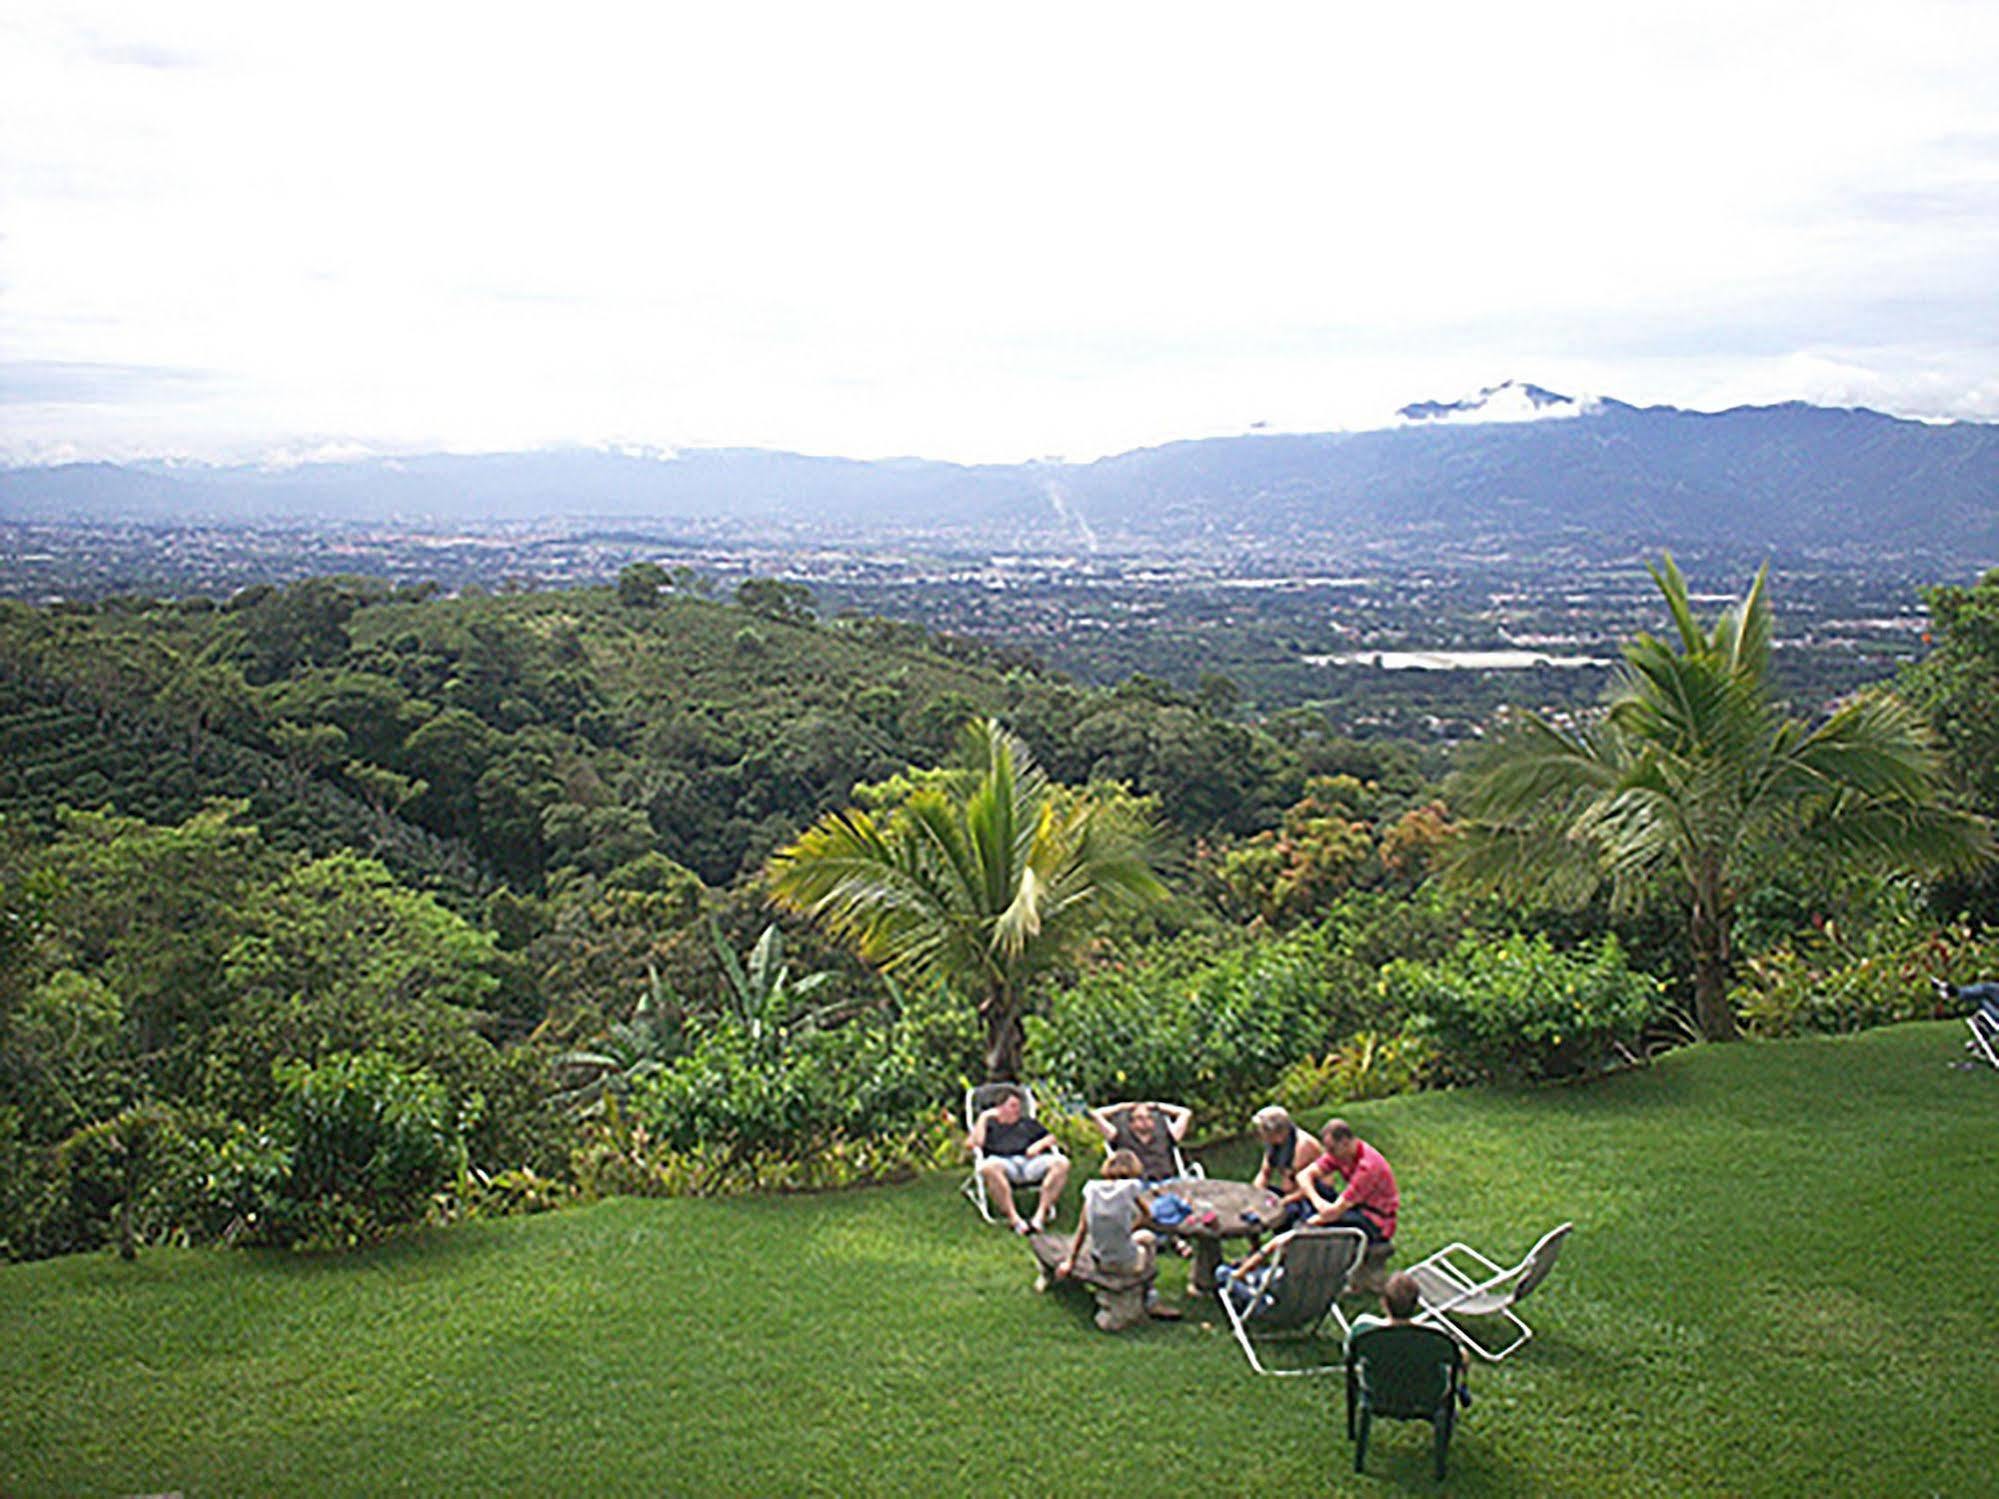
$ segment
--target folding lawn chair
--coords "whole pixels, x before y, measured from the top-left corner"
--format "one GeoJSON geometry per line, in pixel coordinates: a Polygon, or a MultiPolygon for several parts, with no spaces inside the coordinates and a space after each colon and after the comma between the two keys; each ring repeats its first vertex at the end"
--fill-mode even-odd
{"type": "MultiPolygon", "coordinates": [[[[1966,1048],[1975,1052],[1995,1068],[1999,1068],[1999,991],[1982,998],[1978,1008],[1965,1018],[1972,1037],[1966,1048]]],[[[1973,987],[1983,989],[1999,989],[1999,986],[1982,985],[1973,987]]]]}
{"type": "MultiPolygon", "coordinates": [[[[1965,1019],[1971,1038],[1964,1047],[1995,1068],[1999,1068],[1999,983],[1984,982],[1958,986],[1941,977],[1933,977],[1930,981],[1939,1004],[1938,1015],[1945,1013],[1944,1007],[1953,1006],[1959,1002],[1970,1002],[1974,1007],[1965,1019]]],[[[1975,1070],[1976,1062],[1954,1064],[1975,1070]]]]}
{"type": "Polygon", "coordinates": [[[1304,1368],[1266,1368],[1259,1358],[1251,1334],[1283,1334],[1304,1339],[1314,1337],[1329,1317],[1336,1321],[1343,1337],[1349,1325],[1337,1302],[1351,1273],[1361,1260],[1368,1242],[1361,1230],[1350,1228],[1298,1228],[1276,1238],[1265,1252],[1270,1269],[1246,1311],[1238,1306],[1234,1285],[1217,1287],[1217,1295],[1252,1369],[1258,1374],[1299,1375],[1325,1373],[1341,1367],[1335,1363],[1304,1368]]]}
{"type": "Polygon", "coordinates": [[[1463,1356],[1455,1340],[1438,1328],[1402,1323],[1387,1323],[1361,1327],[1350,1338],[1346,1361],[1346,1400],[1348,1437],[1355,1442],[1355,1472],[1363,1472],[1373,1416],[1397,1419],[1430,1421],[1433,1429],[1433,1460],[1436,1479],[1445,1478],[1448,1448],[1461,1399],[1465,1404],[1463,1356]]]}
{"type": "Polygon", "coordinates": [[[1408,1269],[1419,1285],[1422,1309],[1415,1322],[1440,1327],[1481,1357],[1497,1363],[1530,1339],[1533,1333],[1514,1311],[1548,1276],[1573,1225],[1566,1222],[1542,1237],[1516,1267],[1505,1269],[1463,1243],[1454,1243],[1408,1269]],[[1457,1322],[1458,1317],[1502,1316],[1519,1334],[1497,1351],[1485,1347],[1457,1322]]]}
{"type": "MultiPolygon", "coordinates": [[[[965,1096],[964,1109],[965,1128],[969,1134],[981,1113],[997,1104],[1009,1090],[1016,1091],[1023,1097],[1022,1118],[1036,1118],[1036,1103],[1032,1091],[1025,1084],[1005,1083],[985,1083],[968,1089],[965,1096]]],[[[974,1148],[971,1173],[960,1189],[987,1223],[995,1222],[989,1205],[986,1187],[981,1168],[986,1158],[984,1152],[974,1148]]]]}
{"type": "MultiPolygon", "coordinates": [[[[1190,1162],[1183,1152],[1180,1141],[1172,1138],[1168,1130],[1176,1176],[1181,1178],[1204,1179],[1206,1174],[1203,1166],[1197,1162],[1190,1162]]],[[[1131,1104],[1123,1105],[1110,1111],[1110,1117],[1117,1119],[1128,1119],[1129,1111],[1138,1105],[1136,1101],[1131,1104]]],[[[1159,1127],[1165,1129],[1164,1117],[1159,1112],[1158,1101],[1152,1101],[1159,1127]]],[[[1112,1142],[1107,1138],[1104,1142],[1104,1152],[1106,1160],[1113,1152],[1112,1142]]]]}

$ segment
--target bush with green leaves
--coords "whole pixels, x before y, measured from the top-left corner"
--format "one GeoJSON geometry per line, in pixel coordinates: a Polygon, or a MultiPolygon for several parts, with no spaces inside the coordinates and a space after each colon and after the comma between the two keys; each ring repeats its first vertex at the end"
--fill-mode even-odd
{"type": "Polygon", "coordinates": [[[387,1055],[334,1053],[315,1065],[288,1062],[273,1069],[280,1096],[268,1128],[239,1134],[220,1149],[211,1172],[211,1210],[234,1242],[342,1247],[379,1239],[394,1228],[426,1218],[434,1198],[457,1182],[465,1170],[464,1126],[470,1122],[453,1110],[445,1088],[422,1069],[407,1070],[387,1055]]]}
{"type": "Polygon", "coordinates": [[[175,1230],[189,1175],[190,1143],[177,1111],[157,1103],[131,1107],[73,1134],[60,1145],[55,1158],[68,1188],[69,1215],[74,1231],[97,1242],[115,1239],[124,1260],[135,1259],[138,1246],[169,1236],[175,1230]]]}
{"type": "Polygon", "coordinates": [[[1306,1057],[1288,1066],[1277,1080],[1273,1099],[1296,1115],[1317,1108],[1391,1096],[1415,1090],[1436,1064],[1434,1048],[1425,1038],[1403,1032],[1360,1031],[1343,1039],[1338,1047],[1319,1058],[1306,1057]]]}
{"type": "Polygon", "coordinates": [[[858,1154],[870,1161],[867,1175],[895,1175],[913,1164],[894,1150],[862,1149],[863,1142],[928,1139],[939,1111],[913,1041],[897,1026],[858,1020],[827,1029],[808,1030],[768,1045],[743,1026],[709,1025],[692,1051],[634,1085],[629,1114],[659,1148],[688,1159],[687,1188],[704,1193],[747,1187],[828,1185],[824,1163],[858,1154]]]}
{"type": "Polygon", "coordinates": [[[1659,1007],[1662,985],[1649,974],[1631,969],[1614,935],[1564,953],[1539,934],[1498,939],[1467,938],[1446,958],[1433,964],[1399,959],[1383,968],[1383,985],[1393,1002],[1412,1017],[1411,1030],[1436,1046],[1439,1067],[1458,1080],[1562,1078],[1602,1070],[1627,1054],[1659,1007]]]}
{"type": "Polygon", "coordinates": [[[1730,997],[1745,1031],[1763,1037],[1845,1032],[1900,1022],[1962,1013],[1965,1007],[1934,992],[1933,978],[1959,984],[1999,977],[1999,930],[1959,920],[1940,926],[1918,921],[1882,921],[1856,934],[1830,922],[1792,944],[1776,948],[1749,961],[1730,997]]]}
{"type": "Polygon", "coordinates": [[[1328,996],[1321,970],[1321,940],[1309,934],[1229,952],[1206,964],[1182,970],[1171,956],[1098,969],[1050,999],[1045,1015],[1028,1019],[1027,1075],[1050,1083],[1060,1092],[1099,1102],[1117,1099],[1158,1098],[1186,1104],[1205,1120],[1237,1119],[1263,1097],[1285,1066],[1325,1044],[1328,996]]]}

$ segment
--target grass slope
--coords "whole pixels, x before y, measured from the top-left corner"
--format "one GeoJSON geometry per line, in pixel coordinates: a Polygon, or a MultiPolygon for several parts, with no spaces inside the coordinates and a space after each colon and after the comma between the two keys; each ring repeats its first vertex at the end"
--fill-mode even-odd
{"type": "MultiPolygon", "coordinates": [[[[1428,1492],[1426,1431],[1392,1424],[1379,1433],[1366,1481],[1352,1476],[1335,1379],[1255,1380],[1225,1333],[1197,1320],[1103,1337],[1080,1294],[1033,1295],[1025,1251],[976,1221],[944,1177],[896,1189],[723,1203],[622,1201],[544,1218],[467,1226],[346,1259],[160,1251],[129,1267],[98,1256],[0,1269],[0,1493],[119,1491],[901,1493],[1159,1488],[1194,1494],[1389,1487],[1428,1492]]],[[[1505,1259],[1563,1217],[1579,1229],[1534,1310],[1539,1336],[1515,1361],[1473,1371],[1477,1401],[1454,1446],[1450,1492],[1481,1493],[1991,1493],[1991,1416],[1999,1407],[1999,1277],[1993,1273],[1999,1076],[1951,1070],[1952,1028],[1928,1023],[1852,1038],[1681,1052],[1649,1071],[1578,1089],[1421,1095],[1354,1111],[1405,1183],[1404,1259],[1460,1236],[1505,1259]]],[[[1211,1170],[1246,1172],[1250,1154],[1239,1145],[1210,1153],[1211,1170]]]]}

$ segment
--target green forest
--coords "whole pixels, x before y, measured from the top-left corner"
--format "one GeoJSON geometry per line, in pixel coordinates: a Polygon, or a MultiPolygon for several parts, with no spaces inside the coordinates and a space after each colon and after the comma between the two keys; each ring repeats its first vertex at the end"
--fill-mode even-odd
{"type": "Polygon", "coordinates": [[[1306,709],[1248,721],[1221,687],[1191,694],[1142,676],[1086,689],[1015,651],[880,618],[817,619],[805,589],[760,578],[717,600],[690,575],[635,564],[612,587],[455,595],[334,575],[212,598],[0,606],[0,1253],[18,1259],[165,1243],[353,1246],[410,1223],[536,1212],[613,1195],[677,1196],[817,1188],[897,1178],[960,1161],[962,1088],[987,1076],[1025,1076],[1054,1101],[1161,1096],[1191,1105],[1203,1134],[1235,1135],[1260,1101],[1305,1108],[1477,1081],[1559,1081],[1644,1064],[1666,1047],[1862,1028],[1955,1011],[1933,982],[1999,977],[1999,897],[1986,829],[1999,804],[1999,577],[1930,591],[1933,649],[1901,675],[1812,715],[1773,696],[1763,581],[1703,619],[1669,558],[1656,568],[1663,634],[1634,638],[1604,702],[1544,716],[1501,706],[1468,751],[1355,736],[1306,709]]]}

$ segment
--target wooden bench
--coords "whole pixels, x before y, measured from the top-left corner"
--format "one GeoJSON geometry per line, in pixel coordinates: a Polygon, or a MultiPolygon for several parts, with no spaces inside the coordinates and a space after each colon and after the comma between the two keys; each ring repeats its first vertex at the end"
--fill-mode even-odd
{"type": "MultiPolygon", "coordinates": [[[[1097,1302],[1096,1325],[1105,1332],[1119,1332],[1148,1318],[1147,1296],[1158,1273],[1153,1249],[1142,1246],[1137,1267],[1132,1270],[1105,1270],[1096,1265],[1087,1247],[1066,1280],[1091,1290],[1097,1302]]],[[[1056,1282],[1055,1269],[1067,1255],[1072,1239],[1070,1235],[1045,1232],[1029,1236],[1027,1242],[1040,1268],[1035,1290],[1044,1292],[1056,1282]]]]}

